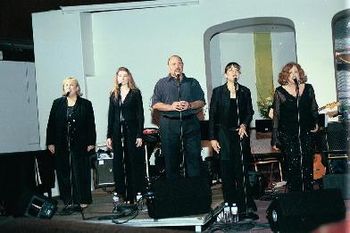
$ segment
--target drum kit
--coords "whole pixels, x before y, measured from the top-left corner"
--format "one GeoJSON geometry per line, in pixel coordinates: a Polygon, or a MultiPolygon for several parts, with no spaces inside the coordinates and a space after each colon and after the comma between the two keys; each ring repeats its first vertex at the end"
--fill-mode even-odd
{"type": "Polygon", "coordinates": [[[143,131],[143,137],[145,149],[145,158],[146,176],[147,186],[149,187],[153,181],[159,178],[160,177],[165,175],[165,167],[164,158],[161,152],[161,142],[160,138],[159,129],[155,128],[145,128],[143,131]]]}

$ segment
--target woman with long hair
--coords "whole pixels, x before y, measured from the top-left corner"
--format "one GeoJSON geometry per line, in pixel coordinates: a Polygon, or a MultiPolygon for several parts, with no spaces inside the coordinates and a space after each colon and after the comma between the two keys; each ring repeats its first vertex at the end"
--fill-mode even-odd
{"type": "Polygon", "coordinates": [[[116,191],[121,199],[129,202],[134,203],[137,192],[144,192],[144,186],[145,177],[144,166],[144,149],[142,146],[142,139],[144,123],[144,114],[142,98],[140,90],[137,88],[131,72],[126,67],[121,67],[117,70],[114,85],[114,89],[110,92],[109,105],[108,120],[107,139],[106,143],[108,148],[112,150],[114,155],[113,164],[113,168],[116,191]]]}

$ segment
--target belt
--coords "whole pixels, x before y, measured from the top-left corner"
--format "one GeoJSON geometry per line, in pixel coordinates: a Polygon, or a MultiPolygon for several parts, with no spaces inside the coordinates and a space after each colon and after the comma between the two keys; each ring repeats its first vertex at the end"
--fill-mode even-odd
{"type": "Polygon", "coordinates": [[[167,118],[165,119],[178,120],[186,120],[191,119],[196,115],[191,114],[191,115],[182,116],[181,118],[178,116],[172,116],[164,115],[161,117],[167,118]]]}

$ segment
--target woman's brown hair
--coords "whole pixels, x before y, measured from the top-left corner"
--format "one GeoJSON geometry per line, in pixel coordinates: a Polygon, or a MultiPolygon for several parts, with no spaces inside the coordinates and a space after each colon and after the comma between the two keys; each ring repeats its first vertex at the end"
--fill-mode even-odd
{"type": "Polygon", "coordinates": [[[294,62],[289,62],[291,63],[288,63],[283,67],[281,72],[279,74],[278,83],[282,85],[286,85],[288,82],[289,77],[290,73],[289,71],[295,66],[297,68],[299,75],[300,79],[300,83],[306,83],[307,81],[307,77],[304,72],[304,71],[299,64],[294,62]]]}

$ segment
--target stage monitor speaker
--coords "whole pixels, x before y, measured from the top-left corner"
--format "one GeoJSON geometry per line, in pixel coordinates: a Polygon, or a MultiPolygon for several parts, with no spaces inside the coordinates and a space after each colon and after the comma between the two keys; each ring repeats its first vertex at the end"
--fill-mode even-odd
{"type": "Polygon", "coordinates": [[[267,216],[271,229],[275,232],[296,232],[300,233],[305,232],[309,232],[322,224],[338,221],[345,218],[346,210],[344,201],[339,190],[335,189],[326,189],[324,190],[318,190],[310,192],[296,192],[286,193],[278,195],[276,199],[271,202],[267,210],[267,216]]]}
{"type": "Polygon", "coordinates": [[[197,177],[193,178],[179,178],[175,180],[170,180],[163,178],[158,179],[153,185],[152,189],[154,194],[146,196],[149,217],[157,219],[162,218],[178,217],[206,213],[211,210],[211,200],[212,202],[211,189],[206,178],[197,177]]]}
{"type": "Polygon", "coordinates": [[[57,207],[58,201],[54,199],[46,197],[46,196],[39,194],[33,193],[28,191],[23,194],[22,194],[17,204],[17,207],[15,215],[17,216],[21,216],[34,217],[46,219],[51,219],[55,213],[57,209],[57,207]]]}

